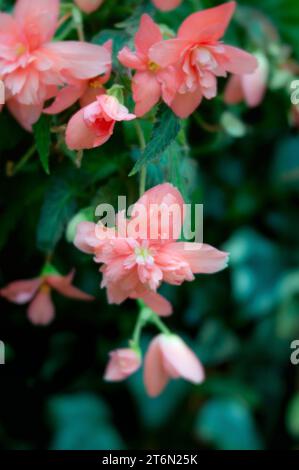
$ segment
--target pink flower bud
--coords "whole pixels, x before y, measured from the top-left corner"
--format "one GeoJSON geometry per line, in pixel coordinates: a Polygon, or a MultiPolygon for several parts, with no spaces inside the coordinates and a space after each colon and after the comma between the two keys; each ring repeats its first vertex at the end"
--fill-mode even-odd
{"type": "Polygon", "coordinates": [[[104,377],[105,380],[111,382],[115,382],[124,380],[138,370],[141,364],[141,358],[138,353],[131,349],[127,348],[128,349],[120,349],[110,352],[110,359],[105,372],[104,377]]]}
{"type": "Polygon", "coordinates": [[[152,0],[155,6],[162,11],[169,11],[174,9],[178,7],[182,2],[182,0],[152,0]]]}
{"type": "Polygon", "coordinates": [[[80,9],[84,12],[88,14],[93,12],[97,10],[101,5],[103,2],[103,0],[75,0],[75,2],[80,9]]]}
{"type": "Polygon", "coordinates": [[[151,397],[156,397],[163,391],[170,379],[182,378],[195,384],[201,383],[204,379],[204,371],[202,365],[199,360],[189,347],[184,343],[180,337],[173,335],[159,334],[151,343],[145,358],[144,373],[144,379],[146,390],[151,397]]]}

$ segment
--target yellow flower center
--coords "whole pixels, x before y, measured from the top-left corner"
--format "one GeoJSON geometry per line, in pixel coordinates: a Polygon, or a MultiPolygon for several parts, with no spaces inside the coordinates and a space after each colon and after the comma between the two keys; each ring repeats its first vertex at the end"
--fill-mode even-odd
{"type": "Polygon", "coordinates": [[[18,43],[15,48],[15,52],[18,57],[24,54],[27,50],[26,45],[22,43],[18,43]]]}
{"type": "Polygon", "coordinates": [[[45,294],[49,294],[51,290],[50,286],[48,284],[44,283],[44,285],[43,283],[40,289],[41,292],[45,294]]]}
{"type": "Polygon", "coordinates": [[[144,264],[149,261],[149,262],[153,262],[153,257],[151,252],[149,248],[145,247],[136,247],[135,250],[135,254],[137,263],[140,264],[144,264]]]}
{"type": "Polygon", "coordinates": [[[89,83],[89,86],[94,89],[98,89],[103,87],[102,86],[101,79],[99,78],[94,78],[96,79],[92,79],[89,83]]]}
{"type": "Polygon", "coordinates": [[[148,69],[152,72],[156,72],[160,69],[159,65],[152,61],[151,60],[148,64],[148,69]]]}

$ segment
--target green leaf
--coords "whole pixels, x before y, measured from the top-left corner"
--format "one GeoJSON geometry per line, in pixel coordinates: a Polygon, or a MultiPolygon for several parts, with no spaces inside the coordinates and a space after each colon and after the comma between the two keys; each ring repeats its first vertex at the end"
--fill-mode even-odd
{"type": "Polygon", "coordinates": [[[109,411],[105,403],[97,395],[90,393],[82,393],[80,394],[55,396],[50,401],[48,407],[48,412],[54,432],[52,443],[50,447],[54,450],[91,450],[122,449],[124,445],[118,433],[115,429],[111,421],[109,411]]]}
{"type": "Polygon", "coordinates": [[[38,121],[33,127],[36,145],[41,162],[44,169],[47,174],[51,173],[50,172],[49,167],[49,160],[51,140],[51,134],[50,130],[51,122],[52,117],[43,114],[38,121]]]}
{"type": "Polygon", "coordinates": [[[132,176],[141,170],[143,166],[148,164],[157,159],[164,153],[177,137],[181,127],[180,120],[166,105],[162,105],[158,113],[157,121],[154,127],[150,142],[147,145],[140,159],[138,160],[130,174],[132,176]]]}
{"type": "Polygon", "coordinates": [[[62,236],[65,227],[67,223],[71,218],[75,210],[74,191],[72,187],[60,178],[55,178],[47,191],[39,220],[37,234],[37,244],[39,249],[44,252],[51,252],[54,248],[62,236]]]}
{"type": "Polygon", "coordinates": [[[211,399],[202,407],[197,417],[196,430],[199,437],[212,445],[219,450],[258,450],[262,448],[261,440],[254,421],[249,409],[245,404],[238,400],[224,399],[211,399]]]}

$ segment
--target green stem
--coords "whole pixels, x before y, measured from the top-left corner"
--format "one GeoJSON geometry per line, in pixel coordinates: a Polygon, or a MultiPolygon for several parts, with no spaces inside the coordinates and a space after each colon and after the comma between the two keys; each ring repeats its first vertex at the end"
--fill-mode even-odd
{"type": "Polygon", "coordinates": [[[19,172],[25,165],[34,154],[36,152],[36,148],[35,143],[25,154],[20,160],[13,168],[11,176],[13,176],[19,172]]]}
{"type": "Polygon", "coordinates": [[[153,314],[151,318],[151,322],[156,325],[159,330],[164,334],[169,335],[171,334],[171,332],[166,326],[159,316],[153,312],[153,314]]]}
{"type": "MultiPolygon", "coordinates": [[[[142,128],[138,120],[134,120],[136,131],[140,146],[141,152],[143,153],[146,147],[146,144],[142,128]]],[[[146,185],[147,169],[146,165],[144,165],[141,170],[140,175],[140,184],[139,189],[140,195],[141,197],[144,193],[146,189],[146,185]]]]}

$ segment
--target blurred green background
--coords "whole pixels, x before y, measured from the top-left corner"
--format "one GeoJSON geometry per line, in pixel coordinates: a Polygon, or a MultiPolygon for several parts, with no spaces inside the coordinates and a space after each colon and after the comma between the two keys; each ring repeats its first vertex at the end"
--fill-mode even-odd
{"type": "MultiPolygon", "coordinates": [[[[105,384],[102,377],[109,351],[124,344],[131,334],[138,311],[135,303],[129,301],[120,307],[108,306],[105,293],[99,289],[100,275],[89,257],[76,250],[65,238],[65,227],[80,209],[105,201],[115,203],[117,194],[127,195],[132,203],[137,197],[138,180],[126,177],[139,154],[132,125],[119,126],[113,139],[103,147],[85,153],[81,169],[74,164],[74,155],[66,151],[62,143],[53,141],[50,176],[45,174],[37,158],[32,159],[13,177],[7,176],[7,162],[17,162],[32,144],[32,136],[21,130],[5,110],[0,115],[0,287],[15,279],[36,277],[44,261],[44,251],[57,241],[53,263],[63,274],[76,267],[76,285],[97,296],[96,302],[89,304],[71,301],[54,294],[57,315],[53,324],[46,328],[33,327],[26,318],[26,309],[0,299],[0,339],[6,344],[6,365],[0,367],[0,448],[5,449],[262,449],[299,448],[299,367],[290,363],[290,342],[299,338],[299,179],[299,133],[290,124],[290,97],[285,86],[270,86],[262,105],[249,111],[245,104],[229,107],[223,103],[222,94],[225,80],[220,80],[220,94],[215,100],[205,102],[187,122],[178,142],[159,160],[150,165],[148,187],[166,180],[178,185],[187,201],[204,204],[204,241],[231,253],[230,269],[213,276],[197,276],[196,281],[178,288],[163,286],[163,292],[175,305],[175,313],[167,322],[171,328],[183,336],[199,355],[207,370],[207,380],[200,386],[193,386],[182,381],[173,382],[161,397],[150,400],[145,393],[140,372],[122,384],[105,384]]],[[[284,56],[299,60],[299,5],[297,0],[242,0],[226,37],[228,42],[252,51],[262,50],[270,62],[272,78],[276,76],[284,56]],[[277,28],[277,38],[270,38],[262,27],[266,18],[277,28]]],[[[115,52],[132,38],[143,10],[152,13],[158,21],[175,30],[182,20],[196,8],[212,6],[222,2],[185,0],[180,8],[168,14],[157,13],[148,2],[106,0],[99,11],[84,19],[87,37],[100,44],[110,37],[114,38],[115,52]]],[[[120,81],[123,69],[116,63],[114,81],[120,81]]],[[[149,329],[144,341],[144,347],[155,332],[149,329]]],[[[1,8],[9,7],[12,2],[4,1],[1,8]]]]}

